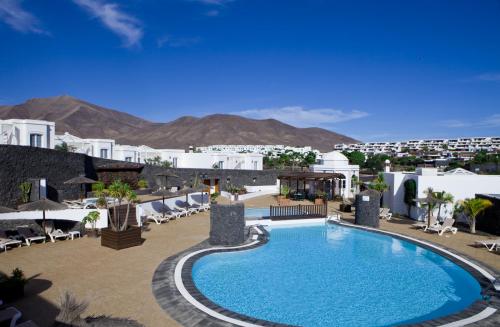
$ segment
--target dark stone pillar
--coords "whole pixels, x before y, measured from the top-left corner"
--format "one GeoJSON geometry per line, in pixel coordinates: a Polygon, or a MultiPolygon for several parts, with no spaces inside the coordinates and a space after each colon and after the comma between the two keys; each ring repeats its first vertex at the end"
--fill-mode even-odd
{"type": "Polygon", "coordinates": [[[244,230],[245,226],[244,211],[244,207],[243,203],[237,203],[228,205],[218,204],[212,204],[210,212],[210,235],[209,242],[213,245],[225,245],[232,246],[244,243],[245,239],[245,235],[244,230]]]}
{"type": "Polygon", "coordinates": [[[355,224],[378,228],[379,226],[380,197],[379,193],[377,191],[369,189],[360,193],[356,195],[356,201],[355,224]]]}

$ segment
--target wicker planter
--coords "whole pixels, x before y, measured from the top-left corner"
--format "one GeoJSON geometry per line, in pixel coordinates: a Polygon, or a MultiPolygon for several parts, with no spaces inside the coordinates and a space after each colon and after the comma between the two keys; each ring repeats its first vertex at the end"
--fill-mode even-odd
{"type": "Polygon", "coordinates": [[[108,247],[117,250],[119,250],[135,246],[138,246],[142,244],[141,231],[140,227],[133,227],[129,226],[127,230],[123,231],[114,231],[110,228],[102,229],[101,232],[101,246],[108,247]]]}

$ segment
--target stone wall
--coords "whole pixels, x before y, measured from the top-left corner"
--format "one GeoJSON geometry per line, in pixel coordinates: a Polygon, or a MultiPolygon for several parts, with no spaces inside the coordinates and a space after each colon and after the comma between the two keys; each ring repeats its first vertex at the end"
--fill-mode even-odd
{"type": "Polygon", "coordinates": [[[245,239],[245,234],[244,229],[245,229],[244,206],[242,202],[229,205],[217,204],[211,204],[210,217],[210,235],[209,240],[210,244],[214,245],[235,246],[244,243],[245,239]]]}
{"type": "Polygon", "coordinates": [[[276,183],[279,171],[273,170],[264,170],[258,171],[250,170],[208,169],[174,168],[164,168],[157,166],[146,165],[142,171],[141,177],[147,180],[150,187],[155,188],[161,183],[160,179],[155,175],[159,173],[171,173],[178,176],[179,178],[169,177],[167,181],[170,186],[182,186],[184,180],[189,183],[193,181],[197,175],[201,183],[203,183],[203,179],[218,179],[220,184],[220,189],[225,192],[227,185],[232,184],[240,187],[246,185],[253,185],[257,186],[268,185],[276,185],[276,183]]]}
{"type": "Polygon", "coordinates": [[[356,199],[355,224],[360,225],[379,228],[379,224],[380,196],[377,191],[369,189],[360,193],[356,195],[356,199]]]}

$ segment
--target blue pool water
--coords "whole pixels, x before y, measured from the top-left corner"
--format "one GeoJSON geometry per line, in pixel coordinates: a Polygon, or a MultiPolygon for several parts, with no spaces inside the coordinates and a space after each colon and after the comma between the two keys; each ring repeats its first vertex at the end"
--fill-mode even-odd
{"type": "Polygon", "coordinates": [[[244,315],[275,322],[303,326],[388,326],[413,323],[445,316],[466,308],[480,297],[480,285],[468,272],[442,256],[413,244],[387,236],[335,225],[327,226],[318,226],[287,228],[273,228],[270,232],[270,241],[265,245],[251,250],[211,254],[199,259],[193,266],[193,279],[198,289],[209,299],[221,306],[244,315]]]}
{"type": "Polygon", "coordinates": [[[245,208],[245,218],[250,219],[259,219],[263,217],[269,217],[270,215],[270,208],[268,207],[266,208],[245,208]]]}

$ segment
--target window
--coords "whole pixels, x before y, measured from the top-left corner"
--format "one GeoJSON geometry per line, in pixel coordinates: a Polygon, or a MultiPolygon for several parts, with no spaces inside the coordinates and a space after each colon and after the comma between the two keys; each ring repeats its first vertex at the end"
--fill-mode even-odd
{"type": "Polygon", "coordinates": [[[42,135],[38,134],[30,134],[30,146],[35,147],[42,147],[42,135]]]}
{"type": "Polygon", "coordinates": [[[172,160],[172,166],[173,168],[177,168],[178,159],[177,157],[173,157],[172,160]]]}
{"type": "Polygon", "coordinates": [[[256,162],[255,160],[253,163],[253,169],[256,170],[257,170],[258,164],[257,160],[256,162]]]}
{"type": "Polygon", "coordinates": [[[132,157],[125,157],[125,161],[130,162],[132,161],[132,157]]]}
{"type": "Polygon", "coordinates": [[[218,168],[220,169],[224,169],[224,161],[219,161],[218,164],[218,168]]]}
{"type": "Polygon", "coordinates": [[[106,159],[108,158],[108,149],[101,149],[100,152],[100,157],[106,159]]]}

